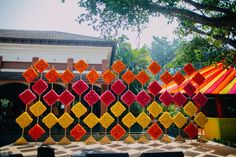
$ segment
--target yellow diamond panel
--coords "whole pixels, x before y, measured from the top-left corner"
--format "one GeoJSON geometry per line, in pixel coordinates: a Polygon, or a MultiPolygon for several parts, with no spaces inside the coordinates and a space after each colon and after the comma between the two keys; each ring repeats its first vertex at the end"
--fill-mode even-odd
{"type": "Polygon", "coordinates": [[[173,120],[169,112],[164,112],[159,118],[160,123],[166,128],[169,128],[170,126],[173,122],[173,120]]]}
{"type": "Polygon", "coordinates": [[[137,118],[136,117],[137,122],[142,128],[146,128],[149,124],[151,121],[150,117],[144,112],[141,112],[137,118]]]}
{"type": "Polygon", "coordinates": [[[183,114],[179,112],[173,117],[173,120],[175,124],[178,128],[182,128],[186,123],[187,122],[187,118],[185,118],[183,114]]]}
{"type": "Polygon", "coordinates": [[[16,123],[18,123],[21,128],[24,128],[28,126],[33,120],[27,112],[22,113],[17,119],[16,117],[16,123]]]}
{"type": "Polygon", "coordinates": [[[130,112],[129,112],[125,115],[127,116],[124,116],[122,120],[123,124],[129,128],[133,125],[135,124],[136,120],[136,119],[132,113],[130,112]]]}
{"type": "Polygon", "coordinates": [[[194,119],[194,120],[201,128],[205,128],[204,127],[206,124],[208,120],[206,116],[201,112],[199,112],[194,119]]]}
{"type": "Polygon", "coordinates": [[[99,121],[103,127],[107,129],[114,121],[114,119],[110,114],[106,112],[106,113],[103,114],[102,117],[101,116],[99,121]]]}
{"type": "Polygon", "coordinates": [[[151,115],[152,113],[152,117],[153,115],[155,119],[163,110],[161,106],[155,101],[153,102],[148,106],[147,110],[148,110],[151,115]]]}
{"type": "Polygon", "coordinates": [[[41,101],[38,101],[30,107],[30,111],[32,112],[35,117],[38,117],[46,111],[46,108],[41,101]]]}
{"type": "Polygon", "coordinates": [[[118,100],[110,109],[113,114],[117,117],[119,117],[126,109],[122,104],[122,102],[121,104],[118,100]]]}
{"type": "Polygon", "coordinates": [[[58,118],[52,113],[50,113],[42,119],[42,121],[48,128],[52,128],[58,121],[58,118]]]}
{"type": "Polygon", "coordinates": [[[75,115],[78,119],[79,118],[87,112],[87,108],[85,107],[84,106],[81,102],[79,102],[75,104],[71,109],[71,110],[75,115]]]}
{"type": "Polygon", "coordinates": [[[83,121],[89,128],[93,128],[99,121],[99,120],[95,114],[91,113],[87,116],[86,116],[84,120],[83,121]]]}
{"type": "Polygon", "coordinates": [[[69,125],[73,123],[74,119],[66,112],[59,118],[58,122],[64,129],[68,127],[69,125]]]}
{"type": "Polygon", "coordinates": [[[190,101],[184,106],[184,111],[191,117],[197,112],[198,108],[190,101]]]}

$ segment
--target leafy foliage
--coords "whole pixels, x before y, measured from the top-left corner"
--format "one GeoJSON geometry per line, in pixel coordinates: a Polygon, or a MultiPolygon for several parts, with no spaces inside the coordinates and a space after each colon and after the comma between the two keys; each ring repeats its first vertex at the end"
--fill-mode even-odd
{"type": "Polygon", "coordinates": [[[164,38],[155,37],[154,35],[153,40],[153,41],[151,45],[150,51],[152,59],[158,62],[162,68],[162,69],[158,75],[157,77],[159,77],[160,73],[163,73],[166,68],[166,65],[170,63],[169,62],[175,58],[175,52],[179,45],[180,40],[178,39],[173,40],[173,42],[168,41],[167,38],[163,37],[164,38]]]}
{"type": "Polygon", "coordinates": [[[169,18],[170,22],[175,18],[179,19],[179,27],[177,31],[178,33],[183,35],[195,33],[205,35],[209,37],[216,42],[221,42],[225,45],[227,44],[235,48],[236,48],[236,38],[235,40],[236,32],[236,1],[232,0],[225,1],[217,0],[198,0],[200,1],[192,0],[154,0],[156,1],[150,0],[79,0],[78,2],[81,7],[85,8],[88,12],[79,15],[78,20],[80,22],[89,22],[89,24],[93,26],[94,29],[100,31],[103,35],[107,35],[116,34],[119,29],[131,30],[141,31],[146,25],[149,21],[149,18],[158,16],[162,14],[169,18]]]}
{"type": "Polygon", "coordinates": [[[145,46],[139,49],[132,49],[131,45],[128,41],[128,38],[124,35],[118,38],[118,44],[116,52],[116,59],[122,60],[130,70],[131,70],[136,74],[143,69],[144,69],[147,67],[151,60],[150,54],[148,49],[149,48],[145,46]]]}
{"type": "Polygon", "coordinates": [[[236,52],[232,50],[230,50],[226,47],[221,47],[221,45],[217,46],[216,45],[211,43],[206,39],[199,36],[195,36],[191,41],[182,41],[178,48],[176,49],[175,54],[176,55],[174,59],[168,64],[168,67],[177,68],[181,69],[184,65],[188,63],[192,63],[195,67],[200,68],[212,64],[216,62],[224,62],[226,67],[230,65],[235,66],[235,60],[236,52]]]}

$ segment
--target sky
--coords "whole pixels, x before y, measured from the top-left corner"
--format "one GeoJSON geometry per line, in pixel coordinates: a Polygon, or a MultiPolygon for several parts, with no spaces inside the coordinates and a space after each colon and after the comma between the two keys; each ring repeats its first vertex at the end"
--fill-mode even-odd
{"type": "MultiPolygon", "coordinates": [[[[85,11],[78,5],[76,0],[66,0],[64,4],[59,0],[0,0],[0,18],[1,20],[0,25],[0,29],[12,29],[35,30],[58,31],[72,33],[89,36],[98,37],[100,36],[99,32],[95,32],[92,28],[85,23],[81,24],[75,21],[78,15],[85,11]]],[[[154,36],[167,37],[170,41],[177,37],[173,32],[177,26],[177,22],[172,22],[174,23],[168,25],[167,22],[168,20],[162,16],[158,18],[151,18],[147,28],[144,30],[140,36],[140,46],[145,45],[143,44],[150,45],[154,36]]],[[[120,35],[123,34],[127,35],[131,43],[134,48],[138,46],[136,40],[138,33],[136,32],[129,32],[119,32],[120,35]]]]}

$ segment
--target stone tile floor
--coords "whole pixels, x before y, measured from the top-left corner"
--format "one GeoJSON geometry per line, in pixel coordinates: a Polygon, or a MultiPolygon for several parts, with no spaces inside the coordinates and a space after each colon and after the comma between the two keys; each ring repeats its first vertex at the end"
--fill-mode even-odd
{"type": "MultiPolygon", "coordinates": [[[[97,143],[92,145],[86,145],[82,142],[73,142],[69,145],[51,145],[55,150],[56,157],[69,157],[75,153],[80,153],[84,149],[93,149],[98,150],[104,152],[128,152],[131,157],[138,157],[141,153],[145,152],[149,152],[172,151],[183,151],[186,157],[221,157],[225,156],[230,157],[236,157],[236,149],[226,146],[210,141],[206,143],[200,143],[194,140],[192,141],[189,140],[184,143],[180,143],[174,142],[167,144],[157,141],[156,142],[152,141],[146,144],[135,143],[133,144],[126,144],[121,141],[117,142],[113,142],[106,145],[97,143]]],[[[39,142],[37,143],[30,143],[26,145],[13,145],[13,144],[0,147],[0,154],[5,152],[6,153],[21,153],[25,157],[35,157],[37,154],[37,148],[42,144],[39,142]]]]}

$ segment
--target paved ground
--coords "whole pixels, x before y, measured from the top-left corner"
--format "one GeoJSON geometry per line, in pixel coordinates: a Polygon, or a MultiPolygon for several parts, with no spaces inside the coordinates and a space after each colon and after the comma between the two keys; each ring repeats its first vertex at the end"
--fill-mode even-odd
{"type": "MultiPolygon", "coordinates": [[[[137,143],[131,144],[126,144],[121,141],[119,142],[112,142],[111,144],[105,145],[100,144],[86,145],[82,142],[73,142],[69,145],[53,145],[55,151],[56,157],[70,157],[71,154],[78,153],[84,149],[94,149],[105,152],[128,152],[131,157],[137,157],[143,152],[147,152],[170,151],[183,151],[186,157],[221,157],[225,156],[232,157],[236,156],[236,149],[229,147],[210,141],[206,143],[199,143],[195,141],[188,141],[184,143],[180,143],[174,142],[168,144],[162,143],[159,141],[155,142],[151,141],[147,144],[141,144],[137,143]]],[[[37,153],[37,147],[41,145],[41,143],[31,143],[22,146],[12,145],[14,144],[4,146],[0,148],[1,155],[3,152],[14,153],[22,153],[26,157],[35,157],[37,153]]]]}

